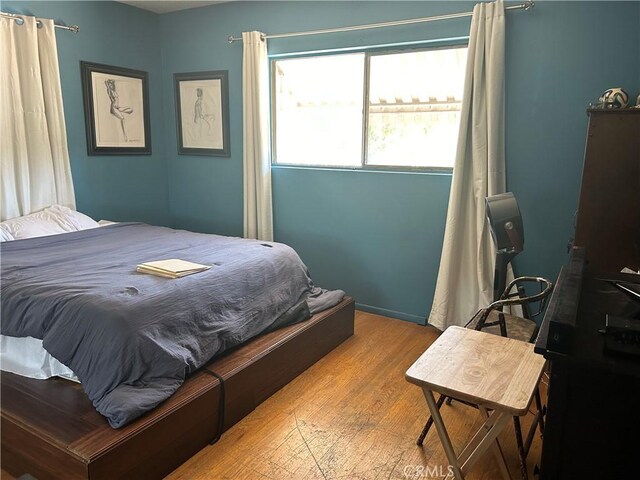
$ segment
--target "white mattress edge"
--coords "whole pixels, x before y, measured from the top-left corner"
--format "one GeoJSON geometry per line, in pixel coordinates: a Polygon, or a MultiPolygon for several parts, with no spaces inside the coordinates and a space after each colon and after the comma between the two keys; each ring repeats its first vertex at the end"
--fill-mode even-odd
{"type": "Polygon", "coordinates": [[[42,340],[31,337],[16,337],[0,335],[0,370],[35,379],[45,379],[57,376],[77,382],[80,382],[73,371],[53,357],[43,346],[42,340]]]}

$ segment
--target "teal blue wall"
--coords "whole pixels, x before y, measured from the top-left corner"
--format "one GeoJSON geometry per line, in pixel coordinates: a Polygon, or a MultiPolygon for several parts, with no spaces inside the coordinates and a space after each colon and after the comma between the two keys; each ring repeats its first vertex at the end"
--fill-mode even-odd
{"type": "MultiPolygon", "coordinates": [[[[242,235],[242,164],[241,43],[228,44],[225,37],[254,29],[273,33],[332,27],[471,10],[471,2],[235,2],[158,16],[118,4],[99,2],[12,2],[3,2],[3,9],[46,16],[82,25],[80,37],[62,31],[58,35],[72,165],[80,208],[95,216],[169,223],[176,227],[232,235],[242,235]],[[86,157],[78,61],[82,59],[150,71],[153,157],[86,157]],[[231,158],[177,156],[173,73],[204,70],[229,70],[231,138],[231,158]]],[[[508,188],[517,194],[525,218],[526,246],[516,263],[518,274],[535,274],[555,278],[566,258],[565,247],[570,236],[578,197],[587,121],[585,107],[609,86],[625,86],[634,99],[640,87],[640,2],[539,2],[533,11],[507,13],[506,83],[507,87],[506,136],[508,188]]],[[[429,313],[438,268],[451,178],[447,175],[284,168],[273,169],[275,238],[296,248],[320,286],[345,289],[363,308],[418,322],[429,313]]],[[[468,35],[468,18],[413,26],[269,41],[270,54],[453,37],[468,35]]]]}
{"type": "MultiPolygon", "coordinates": [[[[516,261],[517,272],[555,278],[566,259],[566,243],[571,235],[579,188],[587,119],[584,108],[606,88],[622,84],[634,95],[640,86],[640,2],[540,2],[532,12],[508,12],[506,68],[507,100],[507,171],[509,189],[516,193],[525,217],[526,248],[516,261]]],[[[439,175],[360,172],[314,169],[273,168],[275,237],[295,247],[307,264],[317,283],[329,288],[344,288],[364,308],[419,322],[430,310],[439,262],[451,176],[439,175]]],[[[228,159],[175,156],[175,119],[166,115],[167,151],[170,176],[170,202],[173,221],[179,226],[235,235],[242,233],[241,135],[242,129],[241,84],[241,43],[227,45],[225,36],[255,29],[273,33],[333,27],[470,10],[473,3],[459,2],[236,2],[161,16],[166,106],[174,101],[169,81],[173,72],[227,68],[230,72],[232,157],[228,159]]],[[[269,54],[300,51],[454,37],[468,34],[468,18],[420,25],[368,31],[273,40],[269,44],[269,54]]]]}
{"type": "MultiPolygon", "coordinates": [[[[355,297],[360,307],[415,321],[422,321],[430,305],[440,255],[451,176],[434,175],[275,168],[273,172],[274,223],[275,239],[293,246],[308,265],[316,283],[326,288],[341,288],[355,297]]],[[[268,32],[284,32],[415,17],[471,9],[471,2],[450,6],[442,2],[238,2],[164,15],[160,17],[161,31],[172,33],[163,36],[164,91],[165,105],[173,105],[172,73],[216,69],[229,70],[231,117],[231,158],[207,158],[176,155],[175,115],[167,115],[166,123],[171,215],[176,226],[231,235],[242,235],[242,106],[241,43],[227,44],[226,37],[230,34],[239,35],[242,31],[258,29],[268,32]]],[[[269,54],[288,52],[468,35],[469,20],[465,19],[442,23],[383,31],[373,31],[270,41],[269,54]]]]}
{"type": "Polygon", "coordinates": [[[56,19],[59,23],[78,24],[81,28],[79,35],[58,29],[56,33],[67,130],[69,151],[78,209],[92,217],[116,220],[134,220],[157,224],[169,224],[166,161],[164,149],[164,112],[161,86],[162,78],[161,53],[159,47],[159,19],[155,14],[114,2],[1,1],[2,11],[27,14],[56,19]],[[80,69],[81,60],[142,70],[149,73],[152,155],[142,156],[87,156],[80,69]]]}
{"type": "Polygon", "coordinates": [[[541,274],[553,280],[566,259],[566,242],[573,233],[574,217],[577,207],[588,120],[584,107],[597,99],[605,89],[616,86],[623,86],[634,100],[640,89],[640,2],[539,2],[532,13],[521,15],[510,15],[507,24],[506,118],[507,122],[506,146],[508,187],[517,194],[525,222],[526,238],[525,250],[515,261],[520,274],[541,274]]]}

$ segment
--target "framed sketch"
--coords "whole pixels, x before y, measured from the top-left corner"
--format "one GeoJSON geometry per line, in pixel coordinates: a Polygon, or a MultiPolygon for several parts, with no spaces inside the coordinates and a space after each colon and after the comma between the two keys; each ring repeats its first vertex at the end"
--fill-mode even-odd
{"type": "Polygon", "coordinates": [[[151,147],[148,84],[147,72],[80,61],[81,69],[88,155],[140,155],[151,154],[151,147]]]}
{"type": "Polygon", "coordinates": [[[178,153],[184,155],[230,156],[228,89],[228,71],[209,71],[207,72],[198,72],[174,74],[177,123],[178,153]]]}

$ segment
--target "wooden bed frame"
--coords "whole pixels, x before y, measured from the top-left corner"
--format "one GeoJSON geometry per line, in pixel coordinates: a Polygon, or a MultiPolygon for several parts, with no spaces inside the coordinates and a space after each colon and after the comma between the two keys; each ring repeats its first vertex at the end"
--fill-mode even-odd
{"type": "Polygon", "coordinates": [[[15,476],[28,473],[39,479],[72,479],[159,478],[169,473],[212,441],[218,433],[220,381],[203,369],[223,376],[225,389],[224,430],[228,429],[252,411],[258,405],[353,334],[354,322],[354,300],[347,297],[339,304],[303,322],[260,336],[216,359],[188,378],[180,389],[169,399],[152,411],[121,429],[112,429],[107,422],[94,408],[79,385],[62,379],[34,380],[2,371],[1,378],[1,468],[15,476]]]}

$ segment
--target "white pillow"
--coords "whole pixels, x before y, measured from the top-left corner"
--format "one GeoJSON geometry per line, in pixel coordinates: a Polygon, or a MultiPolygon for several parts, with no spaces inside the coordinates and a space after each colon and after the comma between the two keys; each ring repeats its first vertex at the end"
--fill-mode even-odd
{"type": "Polygon", "coordinates": [[[10,219],[0,223],[0,229],[4,235],[9,235],[15,240],[77,231],[98,226],[97,222],[85,215],[63,206],[55,205],[44,209],[44,210],[19,217],[10,219]]]}
{"type": "Polygon", "coordinates": [[[98,222],[99,226],[103,226],[112,225],[118,223],[118,222],[102,219],[99,221],[98,222]]]}
{"type": "Polygon", "coordinates": [[[65,221],[73,227],[72,231],[76,231],[98,227],[100,224],[88,216],[72,209],[59,205],[54,205],[44,210],[48,211],[58,216],[63,221],[65,221]]]}
{"type": "Polygon", "coordinates": [[[13,236],[1,228],[0,229],[0,242],[2,242],[14,240],[13,236]]]}

